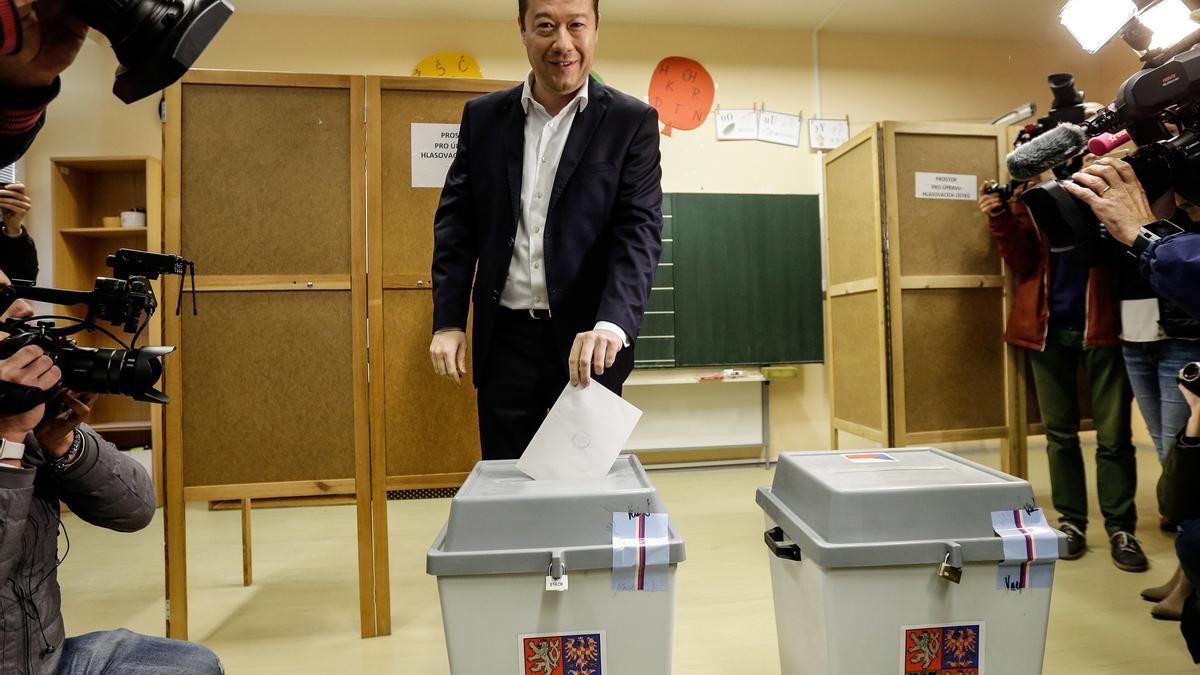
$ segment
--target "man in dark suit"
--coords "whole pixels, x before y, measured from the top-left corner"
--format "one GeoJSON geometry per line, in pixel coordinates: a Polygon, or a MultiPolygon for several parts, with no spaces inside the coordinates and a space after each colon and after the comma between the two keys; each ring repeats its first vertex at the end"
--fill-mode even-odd
{"type": "Polygon", "coordinates": [[[435,371],[458,382],[466,373],[466,325],[470,298],[474,300],[473,381],[477,388],[483,459],[519,458],[567,381],[585,387],[593,378],[618,394],[633,365],[632,344],[637,335],[661,250],[661,176],[656,110],[589,77],[599,23],[598,0],[520,0],[518,22],[532,69],[524,85],[473,99],[464,108],[457,156],[448,174],[435,219],[435,248],[432,268],[434,312],[431,358],[435,371]]]}

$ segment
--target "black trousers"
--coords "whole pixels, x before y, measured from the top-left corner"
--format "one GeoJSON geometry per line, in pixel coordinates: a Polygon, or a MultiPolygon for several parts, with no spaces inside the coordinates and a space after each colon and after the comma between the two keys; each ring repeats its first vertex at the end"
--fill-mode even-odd
{"type": "MultiPolygon", "coordinates": [[[[567,356],[555,340],[552,321],[548,319],[534,319],[527,311],[499,308],[486,368],[480,380],[477,395],[482,456],[484,460],[519,459],[569,380],[567,356]]],[[[592,379],[620,395],[623,378],[607,377],[608,371],[603,375],[592,379]]]]}

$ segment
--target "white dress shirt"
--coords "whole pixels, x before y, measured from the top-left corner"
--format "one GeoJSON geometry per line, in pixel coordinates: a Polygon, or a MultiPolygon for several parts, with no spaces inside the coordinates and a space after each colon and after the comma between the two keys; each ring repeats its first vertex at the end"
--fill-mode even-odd
{"type": "MultiPolygon", "coordinates": [[[[525,80],[520,102],[526,114],[520,202],[521,209],[507,278],[500,299],[501,306],[516,310],[550,308],[544,260],[544,233],[553,186],[563,152],[577,113],[588,106],[588,85],[584,85],[570,102],[555,116],[551,116],[545,108],[533,98],[532,92],[533,72],[525,80]]],[[[610,322],[598,321],[594,329],[606,329],[617,335],[623,344],[628,347],[627,336],[620,327],[610,322]]]]}

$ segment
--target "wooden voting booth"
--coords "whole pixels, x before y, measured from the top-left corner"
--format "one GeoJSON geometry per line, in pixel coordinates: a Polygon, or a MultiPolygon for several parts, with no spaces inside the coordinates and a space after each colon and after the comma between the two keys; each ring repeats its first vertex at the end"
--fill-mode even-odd
{"type": "MultiPolygon", "coordinates": [[[[412,123],[458,124],[467,99],[513,84],[497,81],[193,71],[168,91],[164,139],[166,250],[196,261],[199,314],[186,302],[181,316],[166,316],[166,342],[180,347],[166,371],[168,405],[164,479],[166,495],[168,635],[187,638],[185,501],[241,500],[246,534],[249,500],[353,495],[357,509],[360,620],[364,637],[390,633],[386,505],[386,490],[458,486],[479,457],[473,388],[439,380],[430,367],[432,223],[440,189],[410,187],[410,131],[412,123]]],[[[166,297],[179,293],[179,280],[168,281],[166,297]]]]}
{"type": "Polygon", "coordinates": [[[1001,438],[1003,470],[1025,475],[1024,365],[1022,355],[1002,342],[1010,285],[975,200],[974,184],[990,179],[1007,179],[1002,162],[1008,149],[1006,128],[993,126],[882,122],[862,132],[825,158],[828,270],[826,348],[832,416],[831,440],[836,448],[842,432],[890,446],[1001,438]]]}
{"type": "Polygon", "coordinates": [[[379,634],[390,633],[390,600],[387,537],[387,491],[392,490],[426,490],[459,487],[480,456],[475,391],[468,378],[460,385],[433,375],[429,354],[433,307],[430,271],[433,249],[433,222],[441,187],[414,187],[411,159],[413,124],[459,124],[464,104],[473,97],[515,84],[492,80],[368,77],[368,121],[369,302],[371,317],[371,489],[375,538],[375,584],[379,634]]]}
{"type": "MultiPolygon", "coordinates": [[[[187,636],[187,591],[184,501],[314,494],[341,488],[358,496],[360,549],[371,546],[368,475],[358,469],[369,465],[366,372],[366,319],[364,178],[363,78],[193,71],[168,91],[164,147],[166,207],[165,249],[196,261],[197,316],[186,305],[179,316],[167,315],[167,343],[180,347],[167,366],[168,407],[164,480],[166,493],[168,636],[187,636]]],[[[360,599],[364,635],[374,631],[371,556],[360,555],[360,599]]],[[[179,291],[179,279],[168,281],[167,297],[179,291]]]]}

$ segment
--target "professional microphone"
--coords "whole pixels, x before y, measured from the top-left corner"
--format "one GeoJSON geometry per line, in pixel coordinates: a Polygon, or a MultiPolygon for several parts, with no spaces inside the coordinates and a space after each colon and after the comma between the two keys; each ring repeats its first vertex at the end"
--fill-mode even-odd
{"type": "Polygon", "coordinates": [[[1021,181],[1029,180],[1067,161],[1086,148],[1088,139],[1083,127],[1069,123],[1065,123],[1014,149],[1007,157],[1007,165],[1012,179],[1021,181]]]}

